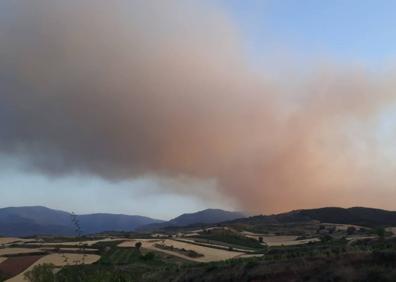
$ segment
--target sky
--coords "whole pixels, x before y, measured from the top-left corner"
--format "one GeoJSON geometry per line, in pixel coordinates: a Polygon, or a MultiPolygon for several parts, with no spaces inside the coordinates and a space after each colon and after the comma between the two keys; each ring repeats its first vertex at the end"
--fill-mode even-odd
{"type": "Polygon", "coordinates": [[[244,34],[247,45],[253,59],[262,56],[271,56],[278,48],[292,52],[294,56],[300,56],[304,59],[309,60],[324,56],[343,62],[361,64],[371,68],[379,68],[394,60],[395,31],[392,27],[396,24],[396,19],[392,16],[392,12],[396,5],[393,1],[358,1],[354,0],[346,1],[337,0],[329,1],[317,1],[311,0],[299,1],[295,0],[273,1],[242,1],[224,1],[225,6],[244,34]],[[266,40],[270,35],[271,41],[266,40]]]}
{"type": "Polygon", "coordinates": [[[250,213],[270,213],[325,206],[367,206],[394,210],[396,149],[393,141],[396,133],[395,92],[396,19],[392,12],[396,7],[395,1],[311,1],[307,0],[261,1],[218,0],[214,1],[113,1],[37,1],[8,0],[0,2],[0,193],[0,207],[38,205],[80,213],[105,212],[144,215],[167,220],[182,213],[211,208],[246,211],[250,213]]]}

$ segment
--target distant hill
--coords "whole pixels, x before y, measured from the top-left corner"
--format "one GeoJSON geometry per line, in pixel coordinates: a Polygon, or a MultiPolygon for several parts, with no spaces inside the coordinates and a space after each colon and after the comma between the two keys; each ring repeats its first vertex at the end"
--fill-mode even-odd
{"type": "Polygon", "coordinates": [[[360,207],[353,207],[348,209],[332,207],[324,208],[304,210],[299,211],[299,215],[323,222],[335,223],[350,224],[360,225],[367,226],[396,226],[396,211],[390,211],[379,209],[360,207]]]}
{"type": "MultiPolygon", "coordinates": [[[[183,214],[169,221],[162,221],[142,216],[104,213],[81,215],[77,216],[83,234],[90,234],[108,231],[149,231],[163,229],[172,229],[180,227],[187,227],[218,224],[230,226],[234,225],[247,226],[262,226],[274,224],[301,223],[316,221],[327,223],[352,224],[371,227],[388,226],[396,226],[396,212],[378,209],[359,207],[348,208],[327,207],[323,208],[298,210],[285,213],[270,215],[261,215],[246,217],[243,213],[226,211],[219,209],[207,209],[199,212],[183,214]]],[[[31,207],[13,207],[0,209],[0,236],[58,235],[67,236],[75,235],[75,227],[72,222],[70,213],[38,206],[31,207]]]]}
{"type": "MultiPolygon", "coordinates": [[[[75,235],[75,227],[72,222],[72,217],[70,213],[39,206],[33,206],[31,207],[12,207],[0,209],[0,235],[5,236],[20,236],[43,235],[60,235],[64,236],[75,235]]],[[[156,223],[161,223],[162,221],[146,217],[133,215],[111,214],[89,214],[85,215],[78,215],[77,217],[83,233],[88,234],[106,231],[132,231],[141,226],[156,223]]]]}
{"type": "Polygon", "coordinates": [[[164,221],[136,215],[110,214],[97,213],[99,214],[94,214],[82,215],[78,216],[78,218],[84,233],[97,233],[105,231],[133,231],[142,226],[149,224],[160,223],[164,221]]]}
{"type": "Polygon", "coordinates": [[[298,210],[274,215],[261,215],[244,218],[231,221],[223,224],[233,224],[256,225],[290,223],[316,221],[327,223],[350,224],[372,227],[387,226],[396,226],[396,211],[390,211],[379,209],[360,207],[345,208],[331,207],[326,207],[322,208],[298,210]]]}
{"type": "Polygon", "coordinates": [[[232,212],[219,209],[208,209],[193,213],[186,213],[179,216],[165,223],[174,226],[185,226],[198,223],[209,224],[217,223],[232,220],[238,218],[243,218],[246,216],[242,213],[238,212],[232,212]]]}
{"type": "Polygon", "coordinates": [[[216,224],[222,222],[233,220],[246,217],[247,216],[240,212],[235,212],[227,211],[219,209],[206,209],[201,211],[193,213],[186,213],[179,216],[166,222],[161,223],[157,224],[152,224],[144,226],[138,229],[143,231],[167,228],[172,227],[183,227],[202,224],[216,224]]]}

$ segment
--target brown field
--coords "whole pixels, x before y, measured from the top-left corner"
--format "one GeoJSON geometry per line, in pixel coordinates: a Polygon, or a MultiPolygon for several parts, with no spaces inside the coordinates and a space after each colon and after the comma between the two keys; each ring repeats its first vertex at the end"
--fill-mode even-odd
{"type": "Polygon", "coordinates": [[[392,233],[395,237],[396,233],[396,227],[389,227],[385,229],[389,232],[393,232],[392,233]]]}
{"type": "Polygon", "coordinates": [[[346,236],[346,240],[351,241],[361,240],[368,239],[374,239],[378,237],[375,235],[352,235],[347,237],[346,236]]]}
{"type": "Polygon", "coordinates": [[[119,241],[124,239],[122,238],[104,238],[106,239],[94,240],[83,241],[63,242],[49,243],[41,242],[37,242],[29,243],[29,245],[33,245],[41,247],[45,247],[58,246],[60,245],[65,246],[72,246],[79,247],[79,245],[82,245],[91,246],[99,242],[115,241],[119,241]]]}
{"type": "Polygon", "coordinates": [[[32,255],[30,256],[25,256],[11,257],[1,263],[0,264],[0,272],[4,273],[7,277],[12,277],[22,272],[37,261],[43,257],[42,255],[32,255]]]}
{"type": "Polygon", "coordinates": [[[46,263],[51,263],[57,266],[61,267],[61,266],[77,264],[82,264],[82,260],[84,259],[84,264],[91,264],[95,262],[100,259],[100,255],[91,254],[87,254],[86,253],[85,258],[83,254],[59,253],[58,253],[56,254],[50,254],[43,257],[38,261],[34,264],[36,265],[46,263]],[[65,261],[65,256],[67,259],[66,263],[65,261]]]}
{"type": "Polygon", "coordinates": [[[13,243],[19,243],[28,241],[32,241],[29,239],[25,239],[13,237],[0,237],[0,245],[7,245],[13,243]]]}
{"type": "Polygon", "coordinates": [[[249,258],[258,257],[262,257],[265,255],[263,254],[243,254],[234,258],[249,258]]]}
{"type": "Polygon", "coordinates": [[[320,240],[318,238],[314,238],[301,240],[296,240],[297,236],[263,236],[263,242],[264,242],[269,246],[286,246],[297,245],[306,244],[310,242],[316,242],[320,240]]]}
{"type": "Polygon", "coordinates": [[[39,249],[29,248],[1,248],[0,251],[0,256],[12,255],[23,254],[33,254],[42,253],[43,251],[39,249]]]}
{"type": "MultiPolygon", "coordinates": [[[[43,247],[39,249],[45,251],[67,252],[74,252],[81,251],[82,249],[82,248],[78,248],[72,247],[65,248],[47,247],[43,247]]],[[[99,249],[89,248],[83,248],[83,249],[84,252],[97,252],[98,250],[99,249]]]]}
{"type": "MultiPolygon", "coordinates": [[[[194,239],[182,239],[178,238],[177,241],[179,241],[189,243],[193,243],[197,245],[199,245],[216,248],[221,249],[228,250],[228,247],[223,245],[213,243],[199,242],[194,241],[194,239]]],[[[237,248],[233,247],[234,252],[235,251],[244,252],[252,252],[251,249],[247,249],[237,248]]]]}
{"type": "Polygon", "coordinates": [[[262,237],[265,244],[269,246],[286,246],[297,245],[306,244],[310,242],[316,242],[320,240],[317,238],[313,238],[301,240],[296,240],[298,236],[290,235],[273,235],[261,234],[243,231],[242,233],[244,236],[258,240],[259,237],[262,237]]]}
{"type": "Polygon", "coordinates": [[[117,245],[119,247],[134,247],[136,242],[142,242],[143,246],[145,244],[151,244],[157,243],[163,241],[163,239],[136,239],[132,240],[128,240],[124,241],[117,245]]]}
{"type": "Polygon", "coordinates": [[[24,274],[32,269],[37,265],[46,264],[44,263],[49,263],[53,264],[58,267],[62,267],[66,265],[72,265],[81,264],[84,257],[84,264],[91,264],[99,260],[101,256],[89,254],[87,255],[80,254],[61,253],[57,254],[52,254],[41,257],[28,267],[26,266],[22,271],[18,272],[20,274],[6,281],[8,282],[27,282],[24,278],[24,274]],[[66,256],[67,260],[64,260],[66,256]]]}
{"type": "Polygon", "coordinates": [[[328,223],[324,223],[322,224],[326,226],[327,227],[335,227],[338,232],[338,230],[342,231],[346,231],[349,227],[353,227],[357,229],[364,228],[361,226],[349,224],[342,224],[328,223]]]}
{"type": "Polygon", "coordinates": [[[166,239],[162,240],[131,240],[125,241],[118,245],[120,247],[133,247],[137,241],[142,242],[142,247],[149,250],[159,251],[162,252],[189,260],[199,262],[205,262],[218,261],[225,260],[241,256],[246,254],[243,252],[222,250],[209,247],[196,245],[186,242],[182,242],[170,239],[166,239]],[[179,253],[168,250],[161,249],[154,246],[156,243],[160,243],[180,249],[192,250],[200,254],[204,255],[203,257],[193,258],[183,255],[179,253]]]}

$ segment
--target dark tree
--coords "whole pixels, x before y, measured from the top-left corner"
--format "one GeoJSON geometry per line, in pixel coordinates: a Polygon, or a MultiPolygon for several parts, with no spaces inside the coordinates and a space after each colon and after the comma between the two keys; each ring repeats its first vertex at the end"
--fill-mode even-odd
{"type": "Polygon", "coordinates": [[[140,251],[140,247],[141,249],[142,243],[140,242],[136,242],[135,244],[135,248],[136,248],[139,253],[140,251]]]}
{"type": "Polygon", "coordinates": [[[346,231],[348,235],[351,235],[355,233],[356,229],[355,227],[351,226],[349,226],[346,231]]]}
{"type": "Polygon", "coordinates": [[[378,238],[382,239],[384,238],[386,233],[385,229],[381,227],[382,228],[377,228],[375,232],[376,232],[376,234],[380,237],[378,238]]]}

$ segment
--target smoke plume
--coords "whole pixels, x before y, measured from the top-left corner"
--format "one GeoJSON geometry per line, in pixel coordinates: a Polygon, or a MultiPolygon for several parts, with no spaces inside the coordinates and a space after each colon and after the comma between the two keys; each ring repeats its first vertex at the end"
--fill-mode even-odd
{"type": "Polygon", "coordinates": [[[290,73],[271,79],[275,65],[263,65],[261,74],[249,65],[242,38],[232,20],[218,7],[207,3],[186,1],[138,1],[40,0],[34,1],[6,0],[0,2],[0,153],[23,157],[31,168],[55,176],[76,173],[92,174],[111,180],[123,180],[146,175],[171,178],[214,179],[223,194],[237,199],[243,208],[256,212],[273,211],[310,206],[367,204],[391,207],[390,200],[396,193],[392,185],[394,164],[380,147],[376,130],[378,116],[394,99],[395,80],[391,72],[374,74],[357,67],[315,66],[303,75],[290,73]],[[382,195],[380,201],[374,195],[382,195]]]}

